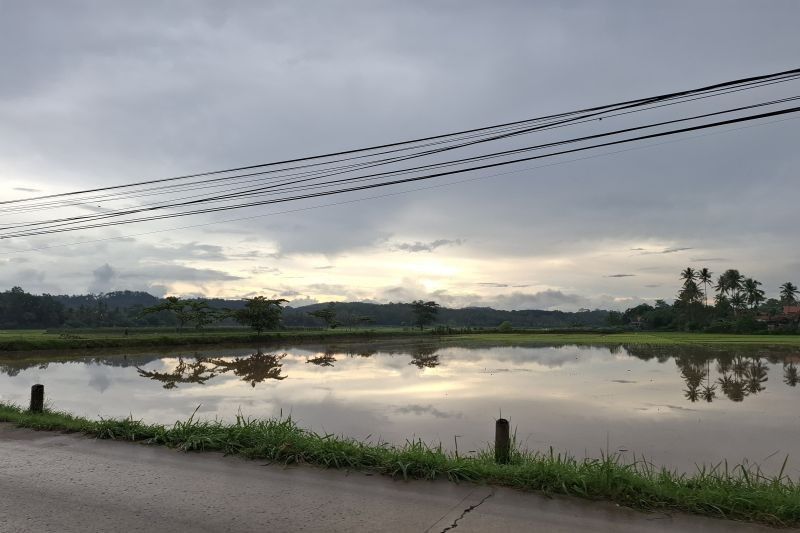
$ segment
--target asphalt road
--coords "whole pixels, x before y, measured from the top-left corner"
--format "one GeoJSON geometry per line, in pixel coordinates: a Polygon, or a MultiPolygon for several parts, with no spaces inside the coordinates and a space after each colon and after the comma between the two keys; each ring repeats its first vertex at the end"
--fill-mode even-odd
{"type": "Polygon", "coordinates": [[[676,514],[646,514],[607,504],[568,498],[549,498],[512,490],[446,482],[402,482],[376,476],[306,467],[288,468],[209,453],[189,454],[158,447],[90,439],[81,436],[23,430],[0,423],[0,532],[95,532],[99,531],[284,532],[294,531],[355,532],[439,532],[443,531],[474,532],[512,531],[549,532],[633,532],[691,531],[696,533],[777,531],[770,528],[676,514]]]}

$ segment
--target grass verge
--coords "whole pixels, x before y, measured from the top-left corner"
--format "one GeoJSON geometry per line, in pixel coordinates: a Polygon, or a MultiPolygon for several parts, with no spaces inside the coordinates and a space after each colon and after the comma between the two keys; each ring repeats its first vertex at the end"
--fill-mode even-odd
{"type": "Polygon", "coordinates": [[[644,462],[623,464],[616,455],[581,460],[551,452],[546,454],[514,450],[510,464],[500,465],[494,463],[492,449],[467,457],[451,454],[439,447],[430,447],[419,441],[409,441],[401,446],[377,443],[365,443],[342,437],[318,434],[302,429],[291,419],[247,419],[239,416],[234,424],[191,419],[170,426],[150,425],[130,418],[90,420],[55,411],[33,414],[13,405],[0,403],[0,421],[38,430],[57,430],[83,433],[97,438],[133,441],[164,445],[186,451],[215,451],[287,464],[304,463],[331,468],[345,468],[411,479],[446,479],[493,484],[553,494],[565,494],[596,500],[607,500],[629,507],[645,510],[676,510],[721,518],[758,522],[776,526],[794,526],[800,524],[800,485],[782,473],[768,478],[758,471],[740,466],[729,468],[724,465],[687,475],[656,468],[644,462]]]}

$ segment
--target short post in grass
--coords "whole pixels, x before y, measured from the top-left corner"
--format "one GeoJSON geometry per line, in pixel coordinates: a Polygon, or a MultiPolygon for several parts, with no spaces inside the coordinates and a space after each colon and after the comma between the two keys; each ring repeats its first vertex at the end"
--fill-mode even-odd
{"type": "Polygon", "coordinates": [[[40,384],[36,384],[32,386],[31,391],[30,407],[29,408],[30,412],[37,413],[42,413],[44,408],[44,385],[40,384]]]}
{"type": "Polygon", "coordinates": [[[505,464],[509,462],[510,454],[510,424],[508,420],[503,418],[496,420],[495,437],[495,461],[499,464],[505,464]]]}

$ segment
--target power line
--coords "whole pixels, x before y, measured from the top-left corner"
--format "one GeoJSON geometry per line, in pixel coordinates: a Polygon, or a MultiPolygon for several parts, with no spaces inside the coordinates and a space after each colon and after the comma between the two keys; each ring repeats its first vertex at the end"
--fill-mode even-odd
{"type": "Polygon", "coordinates": [[[246,207],[252,207],[338,194],[419,181],[449,175],[480,170],[551,157],[588,150],[610,146],[711,128],[799,112],[800,107],[792,107],[774,111],[666,131],[586,146],[567,150],[563,150],[550,153],[443,172],[373,184],[362,185],[334,190],[241,204],[200,209],[192,211],[142,217],[131,220],[113,221],[96,224],[85,224],[81,226],[63,227],[56,227],[6,234],[0,238],[6,238],[41,235],[124,224],[172,218],[203,213],[217,212],[246,207]]]}
{"type": "Polygon", "coordinates": [[[772,80],[791,79],[800,74],[800,68],[780,72],[732,80],[698,88],[599,106],[490,126],[470,129],[462,131],[367,147],[285,160],[184,175],[112,186],[12,200],[2,201],[0,204],[10,204],[52,198],[74,196],[82,194],[126,188],[157,183],[169,182],[256,169],[354,154],[407,145],[473,133],[482,132],[540,121],[568,117],[576,114],[597,112],[623,106],[640,106],[700,93],[724,90],[730,87],[748,85],[772,80]]]}

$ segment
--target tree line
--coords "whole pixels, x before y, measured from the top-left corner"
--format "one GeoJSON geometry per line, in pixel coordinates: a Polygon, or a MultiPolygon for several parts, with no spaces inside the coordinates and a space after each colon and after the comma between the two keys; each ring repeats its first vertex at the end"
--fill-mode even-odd
{"type": "Polygon", "coordinates": [[[783,282],[777,289],[777,298],[768,298],[762,288],[763,284],[754,278],[746,276],[736,269],[727,269],[714,279],[714,273],[707,268],[697,269],[686,267],[679,275],[681,285],[673,303],[669,304],[663,300],[656,300],[654,305],[642,304],[628,309],[623,313],[611,312],[608,317],[610,325],[623,325],[662,330],[695,331],[744,333],[763,331],[769,328],[788,333],[798,333],[798,314],[784,314],[784,307],[798,306],[798,287],[792,282],[783,282]]]}
{"type": "MultiPolygon", "coordinates": [[[[246,309],[248,300],[230,300],[214,298],[181,298],[177,300],[157,297],[143,291],[116,291],[103,294],[71,295],[33,295],[18,287],[0,293],[0,329],[49,328],[87,328],[108,327],[125,328],[148,327],[169,327],[181,330],[213,326],[232,327],[243,323],[237,319],[236,313],[246,309]]],[[[291,328],[343,328],[352,329],[376,326],[419,328],[414,302],[401,302],[382,304],[367,302],[348,302],[322,303],[299,307],[288,307],[283,301],[280,306],[280,326],[291,328]]],[[[605,326],[609,312],[602,310],[571,312],[536,310],[504,311],[486,307],[448,308],[437,305],[431,321],[424,324],[464,328],[495,328],[502,324],[509,328],[589,328],[605,326]]]]}

